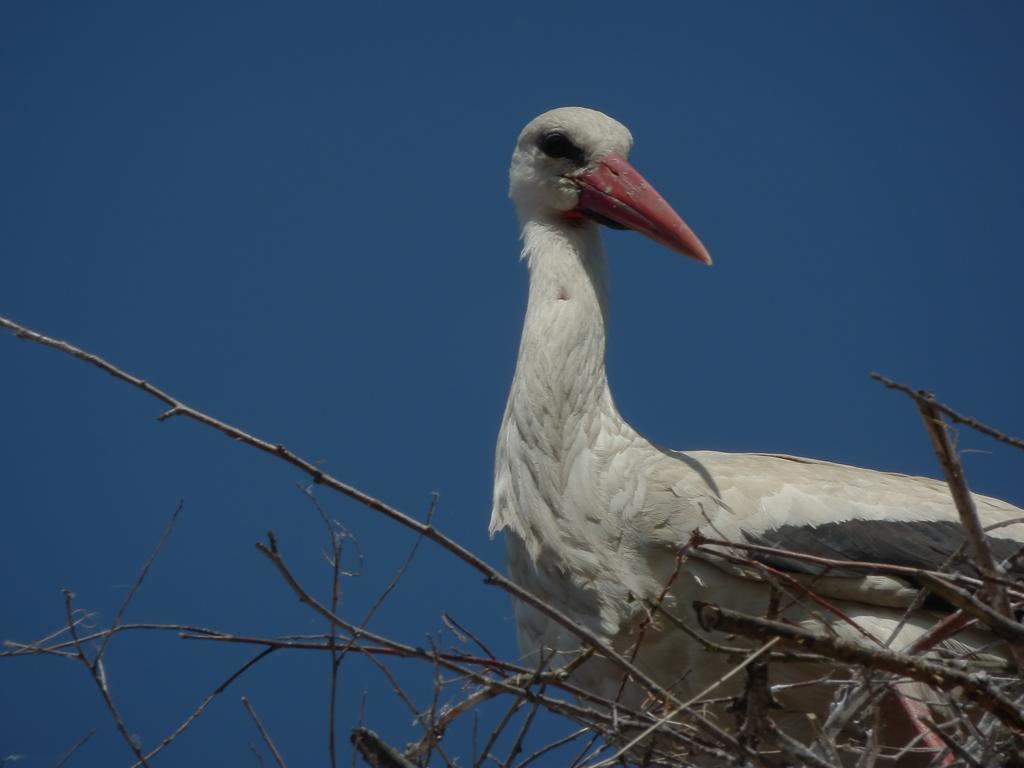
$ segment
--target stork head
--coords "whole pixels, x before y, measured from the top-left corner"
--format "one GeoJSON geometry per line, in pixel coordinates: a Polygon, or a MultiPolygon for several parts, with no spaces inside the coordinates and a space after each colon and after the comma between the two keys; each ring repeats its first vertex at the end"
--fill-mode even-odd
{"type": "Polygon", "coordinates": [[[561,219],[571,226],[579,226],[591,221],[618,229],[633,229],[676,251],[709,264],[711,259],[703,245],[679,216],[656,191],[627,161],[633,138],[624,126],[601,112],[579,107],[565,107],[545,112],[530,122],[520,134],[510,168],[510,193],[522,221],[531,218],[561,219]]]}

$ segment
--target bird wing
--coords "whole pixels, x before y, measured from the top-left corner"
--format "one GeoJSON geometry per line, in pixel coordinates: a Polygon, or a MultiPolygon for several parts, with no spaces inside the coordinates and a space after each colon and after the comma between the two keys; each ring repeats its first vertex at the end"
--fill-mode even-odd
{"type": "MultiPolygon", "coordinates": [[[[946,568],[967,541],[947,485],[932,479],[884,472],[778,454],[738,454],[704,451],[682,452],[662,451],[663,458],[655,461],[651,475],[657,479],[651,505],[639,515],[650,514],[651,520],[634,523],[648,529],[643,535],[654,539],[672,536],[684,543],[695,528],[708,537],[743,544],[755,544],[838,560],[893,564],[928,570],[946,568]]],[[[903,603],[906,599],[906,583],[896,579],[866,576],[862,570],[835,568],[775,553],[745,552],[746,556],[778,569],[797,574],[827,577],[840,591],[860,593],[866,602],[903,603]]],[[[994,498],[974,494],[975,503],[995,558],[1009,561],[1010,570],[1024,576],[1019,555],[1024,547],[1024,510],[994,498]]],[[[953,566],[970,571],[969,556],[953,566]]]]}

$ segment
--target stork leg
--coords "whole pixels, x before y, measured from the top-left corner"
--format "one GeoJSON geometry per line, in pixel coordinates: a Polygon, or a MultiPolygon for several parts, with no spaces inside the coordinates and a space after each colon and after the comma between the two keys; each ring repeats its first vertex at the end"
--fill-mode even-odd
{"type": "Polygon", "coordinates": [[[934,756],[945,751],[946,752],[937,763],[942,766],[951,764],[955,758],[948,750],[941,738],[924,722],[925,717],[931,719],[932,713],[928,706],[915,695],[920,684],[914,683],[897,684],[893,693],[897,705],[906,718],[913,731],[919,737],[917,743],[933,752],[924,759],[924,764],[930,764],[934,756]]]}
{"type": "MultiPolygon", "coordinates": [[[[937,754],[946,750],[946,746],[940,737],[924,722],[924,718],[930,718],[931,714],[930,708],[914,694],[919,687],[918,683],[903,683],[896,686],[893,693],[897,704],[919,740],[920,744],[933,750],[937,754]]],[[[910,645],[908,652],[915,654],[920,654],[955,635],[975,622],[961,611],[956,611],[936,623],[923,635],[910,645]]],[[[947,765],[953,762],[955,756],[947,751],[939,761],[939,765],[947,765]]]]}

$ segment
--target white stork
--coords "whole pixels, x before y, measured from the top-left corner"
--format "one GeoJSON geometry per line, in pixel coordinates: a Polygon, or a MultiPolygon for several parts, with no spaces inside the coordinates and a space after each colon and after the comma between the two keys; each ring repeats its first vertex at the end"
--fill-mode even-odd
{"type": "MultiPolygon", "coordinates": [[[[782,455],[665,450],[642,437],[619,414],[608,386],[604,363],[608,314],[606,262],[598,225],[633,229],[678,252],[710,265],[709,253],[685,223],[627,160],[633,139],[625,127],[597,110],[563,107],[537,116],[520,133],[510,167],[510,195],[516,205],[530,278],[528,302],[516,369],[498,438],[491,533],[504,532],[511,575],[522,586],[580,622],[623,653],[631,649],[649,608],[674,576],[668,600],[681,617],[696,599],[763,616],[770,598],[767,584],[714,557],[691,553],[677,573],[677,554],[697,529],[712,538],[765,545],[835,558],[937,568],[965,541],[947,486],[932,480],[782,455]]],[[[877,637],[891,638],[893,649],[905,648],[936,621],[919,613],[897,628],[917,589],[901,579],[849,571],[817,580],[815,589],[837,600],[846,613],[877,637]]],[[[684,699],[701,691],[733,664],[662,621],[647,629],[636,660],[641,668],[684,699]]],[[[520,651],[536,660],[551,650],[570,657],[581,645],[571,632],[519,601],[515,607],[520,651]]],[[[1008,523],[990,532],[996,557],[1006,557],[1024,542],[1023,510],[993,498],[974,496],[983,524],[1008,523]]],[[[596,659],[581,666],[575,680],[610,699],[616,698],[622,674],[596,659]]],[[[833,690],[825,686],[815,694],[801,688],[778,697],[799,731],[806,712],[825,709],[833,690]]],[[[792,604],[782,619],[818,629],[825,621],[840,638],[860,638],[849,624],[792,604]]],[[[775,557],[769,564],[795,572],[814,573],[806,563],[775,557]]],[[[808,670],[777,664],[782,684],[787,674],[807,679],[808,670]]],[[[741,676],[714,692],[715,696],[736,694],[741,676]]]]}

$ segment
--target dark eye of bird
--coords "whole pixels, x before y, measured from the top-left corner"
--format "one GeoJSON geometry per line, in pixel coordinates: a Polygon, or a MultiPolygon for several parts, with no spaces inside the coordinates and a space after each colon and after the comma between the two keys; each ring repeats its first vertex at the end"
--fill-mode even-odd
{"type": "Polygon", "coordinates": [[[559,131],[551,131],[540,136],[537,143],[542,152],[552,158],[564,158],[572,160],[576,165],[583,165],[584,157],[582,150],[578,147],[563,133],[559,131]]]}

